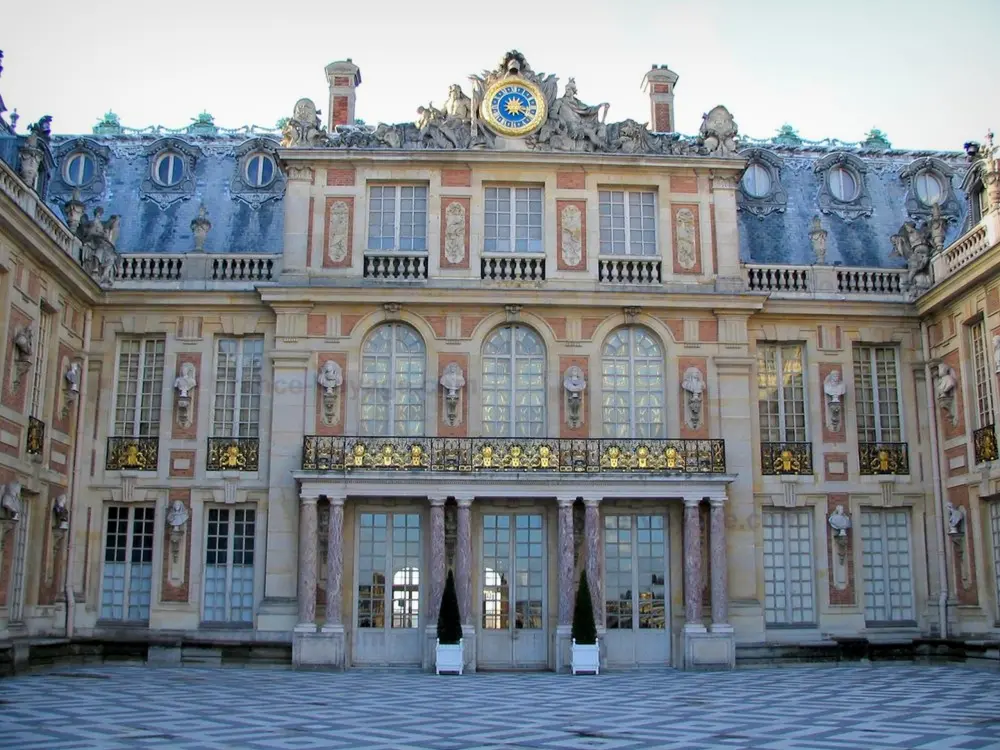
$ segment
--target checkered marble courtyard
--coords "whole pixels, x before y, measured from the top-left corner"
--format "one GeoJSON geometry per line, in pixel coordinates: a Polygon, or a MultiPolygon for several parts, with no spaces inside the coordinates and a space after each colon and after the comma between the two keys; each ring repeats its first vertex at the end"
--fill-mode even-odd
{"type": "Polygon", "coordinates": [[[166,748],[212,750],[239,748],[337,748],[469,750],[576,749],[587,750],[657,748],[676,750],[771,748],[775,750],[1000,749],[1000,673],[947,666],[889,665],[740,670],[728,673],[638,672],[576,677],[549,673],[480,673],[458,677],[409,672],[355,670],[344,673],[316,673],[274,669],[151,668],[139,666],[100,665],[61,668],[0,680],[0,748],[42,750],[166,748]]]}

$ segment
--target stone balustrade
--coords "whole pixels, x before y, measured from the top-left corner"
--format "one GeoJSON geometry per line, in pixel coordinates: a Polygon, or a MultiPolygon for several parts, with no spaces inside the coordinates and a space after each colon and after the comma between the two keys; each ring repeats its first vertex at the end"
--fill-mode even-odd
{"type": "Polygon", "coordinates": [[[428,257],[426,252],[413,253],[393,251],[387,252],[375,252],[369,251],[364,254],[363,267],[363,277],[388,281],[422,281],[428,278],[428,257]]]}
{"type": "Polygon", "coordinates": [[[658,284],[662,283],[662,262],[660,258],[610,257],[603,257],[598,259],[599,269],[599,281],[604,284],[626,285],[631,284],[647,285],[658,284]]]}
{"type": "Polygon", "coordinates": [[[76,260],[80,257],[80,242],[63,222],[37,195],[33,190],[26,188],[22,180],[8,164],[0,160],[0,191],[21,208],[26,214],[34,219],[45,234],[51,238],[65,253],[76,260]]]}
{"type": "Polygon", "coordinates": [[[817,265],[810,266],[748,263],[743,265],[744,284],[747,291],[766,292],[777,298],[869,298],[879,301],[905,301],[904,287],[905,269],[872,268],[817,265]]]}
{"type": "Polygon", "coordinates": [[[249,288],[258,283],[276,280],[281,270],[281,255],[233,254],[208,254],[196,253],[178,254],[156,253],[121,254],[115,274],[114,288],[158,286],[167,281],[172,288],[197,290],[224,284],[227,288],[233,283],[245,285],[249,288]]]}
{"type": "Polygon", "coordinates": [[[982,220],[932,259],[933,278],[936,285],[981,256],[1000,243],[1000,211],[994,210],[987,214],[982,220]]]}
{"type": "Polygon", "coordinates": [[[544,255],[538,254],[521,254],[505,253],[497,254],[483,255],[481,259],[481,279],[489,281],[543,281],[546,277],[546,260],[544,255]]]}

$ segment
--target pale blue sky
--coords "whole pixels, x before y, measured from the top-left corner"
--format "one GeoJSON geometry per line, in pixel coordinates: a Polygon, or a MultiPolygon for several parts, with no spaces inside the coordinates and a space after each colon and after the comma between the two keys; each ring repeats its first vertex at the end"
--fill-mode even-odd
{"type": "Polygon", "coordinates": [[[887,133],[896,148],[960,149],[964,140],[981,140],[988,127],[1000,129],[1000,89],[996,77],[1000,0],[840,0],[833,2],[770,0],[596,0],[509,2],[363,0],[270,2],[162,2],[155,5],[126,0],[102,0],[89,4],[52,0],[41,7],[24,1],[0,12],[2,28],[17,32],[0,41],[6,57],[0,90],[9,109],[18,108],[23,126],[44,114],[53,114],[55,132],[86,132],[111,107],[126,125],[181,127],[206,108],[221,126],[267,125],[290,113],[295,100],[307,95],[325,110],[326,86],[323,69],[328,62],[351,57],[363,70],[356,114],[369,122],[413,120],[417,106],[430,100],[441,104],[452,81],[467,85],[467,74],[494,67],[507,49],[519,48],[535,70],[558,74],[561,85],[574,75],[584,102],[610,101],[609,121],[649,118],[648,102],[639,85],[651,63],[666,63],[681,76],[676,91],[676,125],[681,132],[696,133],[702,113],[721,102],[731,110],[743,134],[766,138],[787,121],[805,137],[857,140],[874,125],[887,133]]]}

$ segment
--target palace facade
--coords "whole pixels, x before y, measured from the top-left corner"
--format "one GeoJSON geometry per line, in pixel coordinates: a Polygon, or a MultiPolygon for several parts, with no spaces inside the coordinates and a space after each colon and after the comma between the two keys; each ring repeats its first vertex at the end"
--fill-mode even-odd
{"type": "Polygon", "coordinates": [[[283,654],[300,666],[433,665],[437,613],[447,571],[455,573],[469,669],[565,669],[577,582],[589,579],[606,667],[726,668],[744,660],[814,654],[845,640],[900,644],[947,638],[973,649],[1000,636],[1000,470],[994,426],[1000,362],[1000,168],[991,138],[955,153],[898,150],[877,130],[858,143],[804,141],[788,126],[766,141],[744,137],[725,106],[708,112],[696,137],[674,133],[676,72],[654,65],[641,80],[650,97],[649,123],[608,121],[608,104],[584,104],[572,78],[563,86],[512,51],[495,67],[452,87],[442,108],[420,107],[416,123],[365,125],[354,116],[361,70],[350,60],[327,65],[326,123],[312,100],[301,99],[277,129],[218,127],[205,112],[183,129],[123,127],[111,112],[87,135],[57,135],[45,117],[24,130],[9,116],[0,123],[0,635],[18,660],[42,643],[136,644],[149,659],[174,661],[236,649],[283,654]]]}

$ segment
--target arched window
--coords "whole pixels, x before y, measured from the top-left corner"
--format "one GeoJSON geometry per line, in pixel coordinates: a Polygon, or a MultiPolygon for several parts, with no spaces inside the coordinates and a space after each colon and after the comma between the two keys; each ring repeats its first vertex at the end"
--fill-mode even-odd
{"type": "Polygon", "coordinates": [[[664,365],[662,348],[648,328],[631,326],[618,329],[609,335],[602,352],[602,403],[603,437],[608,438],[665,438],[664,383],[664,365]]]}
{"type": "Polygon", "coordinates": [[[409,326],[398,322],[379,326],[369,336],[363,345],[360,396],[360,434],[384,436],[419,436],[424,434],[425,418],[425,345],[419,334],[409,326]]]}
{"type": "Polygon", "coordinates": [[[519,325],[508,325],[497,329],[487,338],[483,350],[482,417],[483,435],[489,437],[543,437],[545,432],[545,347],[539,336],[532,329],[519,325]]]}

